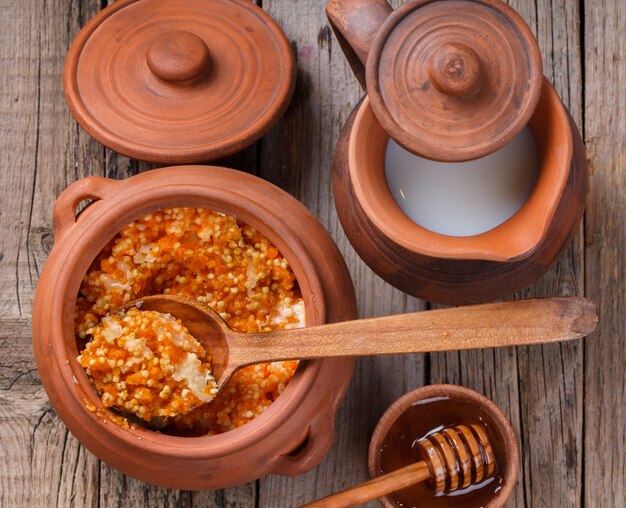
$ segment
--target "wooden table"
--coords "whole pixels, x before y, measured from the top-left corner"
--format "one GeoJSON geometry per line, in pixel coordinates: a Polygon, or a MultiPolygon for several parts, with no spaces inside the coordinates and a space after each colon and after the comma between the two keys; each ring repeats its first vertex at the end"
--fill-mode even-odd
{"type": "MultiPolygon", "coordinates": [[[[64,57],[70,42],[84,23],[108,2],[104,0],[0,0],[0,232],[0,507],[29,506],[295,506],[366,479],[366,448],[371,432],[385,408],[401,394],[424,384],[449,382],[471,387],[493,399],[508,415],[520,439],[523,465],[510,506],[624,506],[626,502],[626,317],[626,37],[626,3],[622,0],[512,0],[540,40],[545,72],[569,108],[585,139],[592,183],[584,225],[559,264],[530,288],[516,296],[584,295],[594,300],[601,310],[598,331],[584,342],[537,347],[359,360],[349,392],[338,417],[334,448],[316,469],[298,478],[270,477],[236,488],[211,492],[172,491],[147,485],[116,472],[80,446],[53,412],[39,381],[31,346],[31,308],[38,275],[52,245],[51,208],[57,195],[74,180],[93,174],[120,179],[150,168],[105,149],[77,126],[64,102],[61,79],[64,57]]],[[[283,121],[257,145],[220,164],[251,172],[271,181],[301,199],[329,229],[346,258],[355,282],[361,316],[373,316],[429,308],[429,303],[408,297],[382,282],[358,258],[346,240],[334,210],[329,181],[332,152],[342,124],[362,93],[327,23],[322,0],[262,0],[262,6],[281,24],[291,42],[298,59],[298,79],[295,97],[283,121]]]]}

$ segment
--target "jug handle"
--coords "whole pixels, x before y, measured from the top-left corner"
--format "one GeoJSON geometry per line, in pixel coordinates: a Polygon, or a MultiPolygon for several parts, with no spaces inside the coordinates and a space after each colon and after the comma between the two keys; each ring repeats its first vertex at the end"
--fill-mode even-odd
{"type": "Polygon", "coordinates": [[[394,10],[386,0],[327,0],[326,15],[342,49],[355,75],[364,89],[366,88],[365,77],[365,65],[373,40],[381,25],[394,10]]]}
{"type": "Polygon", "coordinates": [[[97,200],[103,199],[114,192],[120,182],[102,177],[93,176],[81,179],[73,183],[62,192],[55,203],[53,211],[53,229],[56,241],[60,240],[71,228],[76,222],[77,218],[76,213],[76,209],[79,204],[86,199],[97,200]]]}

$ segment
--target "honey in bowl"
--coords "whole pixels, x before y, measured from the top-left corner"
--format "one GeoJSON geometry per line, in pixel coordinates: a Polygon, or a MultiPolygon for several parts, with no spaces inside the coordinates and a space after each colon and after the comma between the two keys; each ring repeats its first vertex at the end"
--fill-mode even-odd
{"type": "Polygon", "coordinates": [[[472,161],[450,163],[433,161],[414,155],[390,139],[387,145],[385,160],[386,178],[393,197],[401,208],[414,222],[431,231],[445,235],[462,237],[481,234],[498,226],[510,218],[522,207],[529,197],[537,178],[538,160],[534,141],[529,128],[525,127],[512,141],[491,154],[472,161]]]}
{"type": "MultiPolygon", "coordinates": [[[[83,280],[77,300],[75,323],[79,351],[83,357],[90,349],[89,345],[99,334],[97,325],[104,318],[132,300],[155,294],[179,295],[198,300],[214,310],[236,331],[245,332],[267,331],[304,326],[304,303],[294,275],[287,261],[270,241],[248,225],[238,222],[235,217],[203,209],[175,208],[159,211],[141,218],[128,225],[114,237],[98,256],[83,280]]],[[[164,415],[135,397],[119,397],[125,392],[151,396],[148,384],[152,378],[147,365],[139,370],[139,375],[127,378],[129,354],[117,347],[115,361],[107,375],[110,382],[123,383],[111,394],[98,379],[91,379],[105,406],[125,410],[141,417],[140,410],[145,406],[144,421],[153,416],[173,416],[162,432],[184,435],[218,434],[241,426],[260,414],[283,392],[297,368],[297,361],[274,362],[249,366],[237,372],[222,392],[213,400],[204,404],[181,397],[189,381],[158,378],[164,385],[158,394],[164,415]],[[142,377],[143,370],[148,370],[148,376],[142,377]]],[[[89,361],[100,361],[91,355],[83,366],[89,368],[89,361]]],[[[138,337],[140,341],[151,337],[138,337]]]]}
{"type": "Polygon", "coordinates": [[[502,437],[497,431],[489,414],[478,405],[468,400],[463,400],[443,395],[416,401],[403,411],[384,436],[379,451],[380,455],[378,475],[386,474],[424,459],[420,454],[419,443],[443,429],[464,426],[480,425],[492,445],[495,456],[495,470],[481,481],[459,489],[437,493],[433,489],[427,482],[413,485],[386,496],[393,500],[397,506],[407,507],[420,506],[451,506],[453,501],[455,506],[484,506],[505,487],[503,466],[508,462],[503,454],[502,437]]]}

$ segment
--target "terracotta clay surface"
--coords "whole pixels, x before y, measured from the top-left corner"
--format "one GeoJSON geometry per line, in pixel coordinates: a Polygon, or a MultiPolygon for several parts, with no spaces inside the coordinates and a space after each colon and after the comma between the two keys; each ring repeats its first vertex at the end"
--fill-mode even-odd
{"type": "Polygon", "coordinates": [[[293,92],[295,81],[295,61],[288,41],[278,26],[266,13],[251,2],[237,0],[120,0],[97,14],[75,38],[67,55],[64,72],[65,96],[72,112],[83,128],[101,143],[125,155],[144,160],[166,163],[198,162],[220,158],[234,153],[253,143],[272,127],[285,110],[293,92]]]}
{"type": "Polygon", "coordinates": [[[485,301],[508,295],[529,285],[553,265],[571,241],[582,218],[588,186],[587,168],[582,141],[566,110],[550,85],[545,81],[542,96],[529,125],[537,146],[540,164],[539,176],[529,199],[519,212],[503,224],[483,234],[469,237],[455,237],[437,234],[419,226],[402,212],[388,189],[384,169],[384,156],[388,138],[373,113],[367,99],[357,106],[346,123],[337,147],[333,169],[333,188],[338,215],[346,233],[354,248],[369,266],[388,282],[409,294],[440,303],[458,304],[485,301]]]}
{"type": "MultiPolygon", "coordinates": [[[[379,121],[392,138],[411,152],[433,160],[458,161],[474,159],[491,153],[511,141],[528,122],[538,102],[542,85],[541,57],[538,45],[529,27],[513,9],[499,0],[413,0],[392,11],[379,1],[360,0],[356,3],[339,0],[328,0],[327,13],[344,49],[349,44],[348,59],[355,65],[355,55],[365,68],[365,80],[372,107],[379,121]]],[[[357,68],[356,75],[362,78],[363,74],[357,68]]]]}
{"type": "Polygon", "coordinates": [[[147,482],[175,488],[194,489],[221,488],[250,481],[268,474],[296,475],[315,467],[332,444],[334,416],[349,383],[354,360],[347,358],[303,362],[282,395],[262,414],[244,426],[217,436],[187,437],[168,436],[139,427],[120,425],[105,408],[76,359],[78,353],[74,333],[74,309],[79,286],[92,261],[108,241],[126,224],[149,213],[168,207],[200,207],[235,215],[267,237],[288,260],[299,283],[305,304],[307,326],[356,318],[356,307],[353,286],[344,261],[330,237],[317,220],[302,204],[272,184],[245,173],[218,167],[187,166],[155,170],[121,181],[92,177],[77,181],[65,190],[57,200],[54,210],[55,244],[42,272],[33,307],[33,340],[35,356],[43,385],[55,410],[74,435],[95,455],[123,472],[147,482]],[[76,206],[85,199],[95,200],[76,218],[76,206]]]}
{"type": "MultiPolygon", "coordinates": [[[[449,427],[461,428],[464,434],[466,427],[480,426],[479,433],[489,445],[495,459],[495,468],[489,476],[490,465],[481,473],[482,481],[476,484],[481,488],[461,487],[452,495],[435,495],[437,484],[435,480],[430,486],[424,483],[413,485],[381,498],[383,505],[387,508],[402,506],[454,507],[480,506],[494,508],[503,506],[513,490],[518,473],[520,460],[517,439],[509,422],[499,408],[487,398],[472,390],[457,385],[431,385],[411,391],[392,404],[379,421],[371,438],[368,455],[368,466],[370,474],[373,478],[409,465],[425,457],[414,443],[427,435],[435,439],[440,432],[449,433],[449,427]]],[[[472,471],[477,474],[492,460],[478,460],[472,467],[472,471]]],[[[482,453],[479,459],[485,459],[489,454],[482,453]]],[[[470,453],[470,457],[479,457],[476,453],[470,453]]],[[[453,480],[448,477],[446,486],[453,480]]],[[[449,435],[448,440],[455,436],[449,435]]]]}

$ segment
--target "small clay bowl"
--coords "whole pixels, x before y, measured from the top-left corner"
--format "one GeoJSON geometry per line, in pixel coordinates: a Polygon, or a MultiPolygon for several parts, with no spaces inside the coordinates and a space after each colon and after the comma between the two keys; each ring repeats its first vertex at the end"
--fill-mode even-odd
{"type": "Polygon", "coordinates": [[[539,173],[534,187],[527,201],[517,213],[496,228],[478,235],[462,237],[444,235],[427,230],[411,220],[398,205],[388,187],[385,172],[385,153],[389,136],[377,119],[367,98],[357,105],[345,125],[337,145],[332,177],[334,199],[339,218],[350,242],[362,259],[384,280],[408,294],[439,303],[452,304],[480,303],[509,295],[530,285],[555,263],[572,240],[582,219],[588,187],[587,169],[584,148],[579,134],[569,115],[552,86],[544,79],[542,93],[537,107],[528,125],[535,141],[539,163],[539,173]]]}
{"type": "Polygon", "coordinates": [[[460,386],[443,384],[423,387],[406,394],[391,405],[381,418],[371,438],[368,456],[369,474],[374,478],[421,460],[413,446],[415,441],[444,426],[479,423],[484,427],[496,458],[496,475],[478,485],[468,487],[463,493],[458,491],[452,495],[436,495],[426,483],[414,485],[381,498],[383,505],[388,508],[423,506],[434,507],[446,507],[461,506],[465,508],[492,507],[502,507],[513,491],[519,470],[519,453],[516,436],[510,424],[500,409],[486,397],[474,391],[460,386]]]}
{"type": "Polygon", "coordinates": [[[350,381],[354,359],[328,359],[302,362],[284,392],[260,415],[241,427],[215,436],[183,437],[163,434],[140,426],[119,424],[92,387],[85,372],[76,360],[78,352],[74,329],[74,310],[81,281],[98,253],[127,224],[157,210],[173,207],[203,208],[233,215],[256,229],[273,243],[289,261],[300,287],[305,303],[307,326],[357,318],[355,294],[347,267],[337,247],[317,219],[298,201],[277,187],[257,177],[231,169],[206,166],[182,166],[155,170],[120,181],[96,177],[85,178],[70,185],[59,197],[54,208],[54,246],[41,274],[33,307],[33,336],[34,352],[43,385],[56,412],[76,438],[99,458],[121,471],[146,482],[179,489],[215,489],[245,483],[269,474],[296,475],[315,467],[332,445],[334,417],[350,381]],[[88,199],[93,201],[77,216],[76,205],[88,199]]]}

